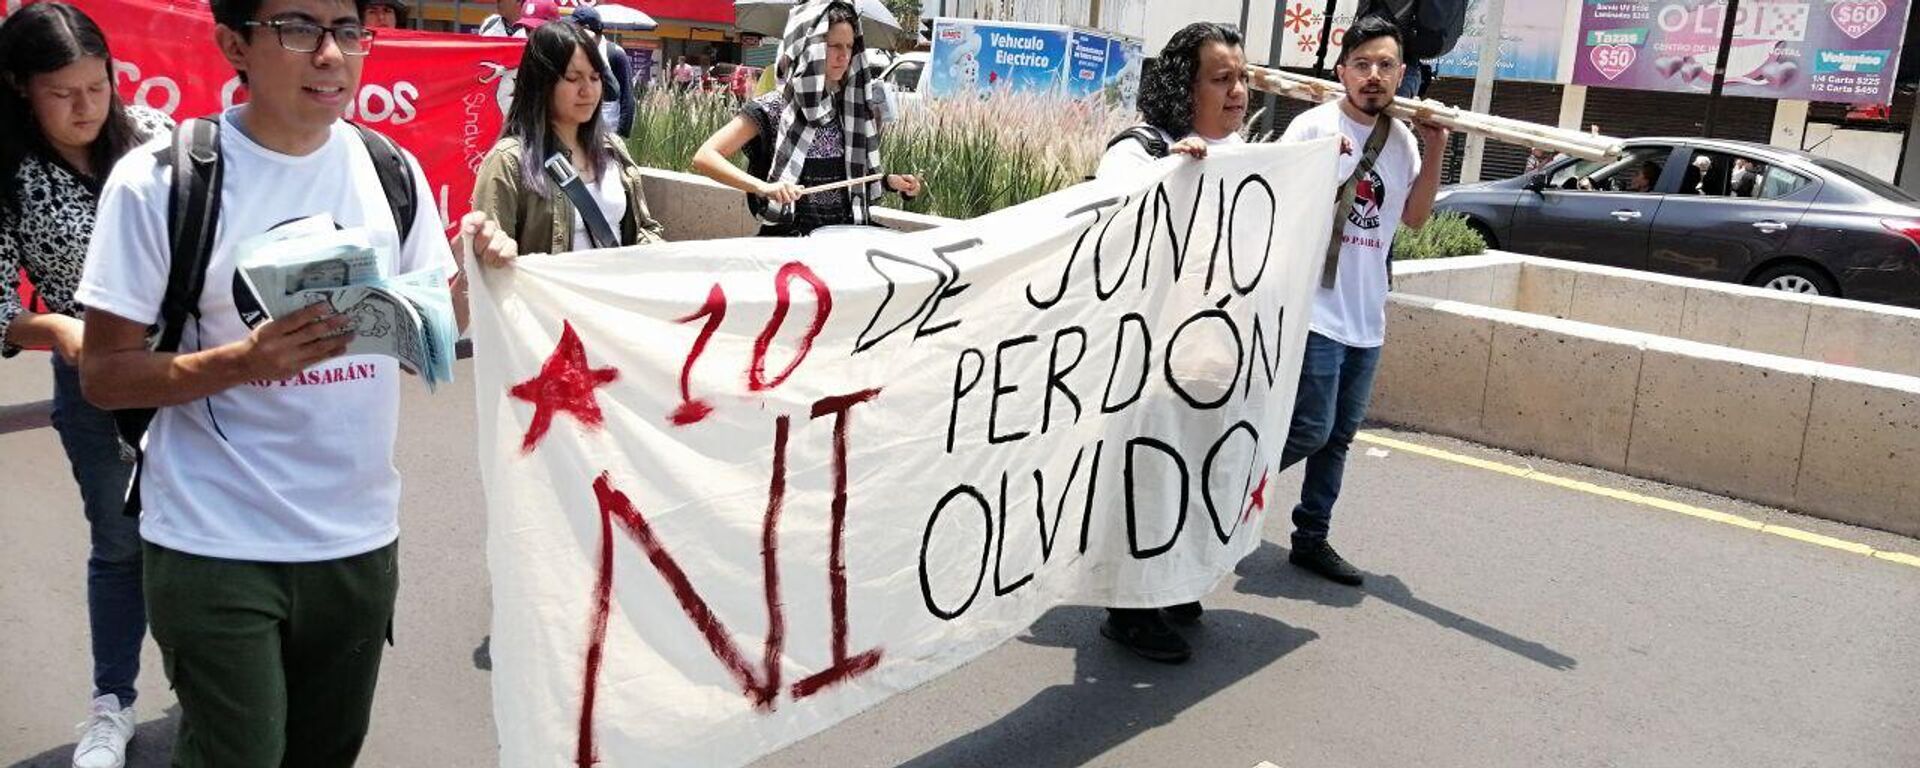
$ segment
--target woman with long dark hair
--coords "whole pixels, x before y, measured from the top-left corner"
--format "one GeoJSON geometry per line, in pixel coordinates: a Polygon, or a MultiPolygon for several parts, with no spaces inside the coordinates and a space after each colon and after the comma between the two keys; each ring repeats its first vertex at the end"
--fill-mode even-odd
{"type": "Polygon", "coordinates": [[[1103,178],[1169,154],[1182,154],[1204,159],[1208,147],[1241,142],[1249,95],[1241,35],[1231,26],[1198,21],[1176,32],[1145,74],[1138,100],[1142,122],[1111,140],[1094,177],[1103,178]]]}
{"type": "Polygon", "coordinates": [[[94,678],[91,710],[74,757],[74,766],[120,766],[135,723],[133,704],[146,623],[138,520],[121,513],[131,466],[121,447],[110,413],[93,407],[82,397],[78,369],[84,331],[73,296],[80,279],[102,183],[116,161],[138,143],[170,131],[172,122],[158,112],[125,106],[114,89],[113,63],[103,32],[90,18],[71,6],[52,2],[29,5],[0,23],[0,356],[13,357],[24,347],[51,348],[54,383],[52,421],[67,454],[91,530],[87,588],[94,678]],[[24,268],[48,311],[38,312],[21,304],[17,276],[24,268]]]}
{"type": "MultiPolygon", "coordinates": [[[[1114,178],[1173,153],[1204,159],[1209,147],[1240,143],[1248,101],[1244,54],[1239,33],[1230,26],[1198,21],[1176,32],[1146,73],[1138,100],[1143,122],[1111,139],[1094,178],[1114,178]]],[[[1198,624],[1204,610],[1197,601],[1167,606],[1109,607],[1109,617],[1101,628],[1102,634],[1145,658],[1163,663],[1182,663],[1191,656],[1191,645],[1167,623],[1198,624]]]]}
{"type": "Polygon", "coordinates": [[[889,191],[911,198],[920,192],[920,180],[914,175],[890,174],[877,181],[803,195],[803,190],[872,175],[881,169],[881,125],[876,94],[854,8],[843,0],[808,0],[793,8],[775,68],[783,81],[775,91],[745,104],[736,117],[704,142],[691,163],[698,172],[748,195],[748,206],[762,222],[761,236],[803,236],[823,226],[870,224],[870,205],[889,191]],[[745,172],[726,159],[746,149],[750,166],[745,172]]]}
{"type": "Polygon", "coordinates": [[[530,34],[516,80],[516,95],[500,137],[481,164],[474,189],[473,208],[484,212],[512,236],[522,251],[555,253],[660,241],[662,226],[652,218],[643,194],[640,171],[627,149],[600,116],[603,82],[593,60],[594,41],[579,26],[564,20],[541,24],[530,34]]]}

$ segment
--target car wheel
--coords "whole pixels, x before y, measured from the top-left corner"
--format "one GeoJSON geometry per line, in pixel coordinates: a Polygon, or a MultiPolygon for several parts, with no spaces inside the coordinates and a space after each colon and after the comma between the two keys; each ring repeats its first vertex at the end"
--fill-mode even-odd
{"type": "Polygon", "coordinates": [[[1481,237],[1485,243],[1487,250],[1497,250],[1499,245],[1490,227],[1476,219],[1468,219],[1467,223],[1470,229],[1481,237]]]}
{"type": "Polygon", "coordinates": [[[1782,264],[1767,269],[1754,280],[1754,285],[1768,289],[1810,295],[1837,297],[1839,292],[1832,279],[1819,269],[1805,264],[1782,264]]]}

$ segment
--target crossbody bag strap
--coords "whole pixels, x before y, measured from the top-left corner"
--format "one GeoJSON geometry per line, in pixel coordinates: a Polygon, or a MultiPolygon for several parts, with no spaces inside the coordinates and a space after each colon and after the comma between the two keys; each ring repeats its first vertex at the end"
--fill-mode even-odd
{"type": "Polygon", "coordinates": [[[578,214],[585,227],[589,239],[596,248],[616,248],[620,246],[619,240],[598,204],[576,171],[563,155],[555,153],[544,165],[552,185],[564,193],[578,214]]]}
{"type": "Polygon", "coordinates": [[[1383,114],[1377,116],[1374,126],[1365,144],[1360,158],[1353,172],[1339,189],[1332,231],[1328,244],[1321,280],[1321,288],[1331,289],[1335,286],[1346,223],[1354,205],[1358,184],[1373,168],[1391,131],[1393,119],[1383,114]]]}

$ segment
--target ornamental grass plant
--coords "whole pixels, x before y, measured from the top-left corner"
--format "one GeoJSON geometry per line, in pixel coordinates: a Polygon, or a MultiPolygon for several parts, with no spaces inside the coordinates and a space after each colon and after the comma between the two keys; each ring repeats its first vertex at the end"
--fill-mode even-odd
{"type": "MultiPolygon", "coordinates": [[[[925,100],[885,127],[881,156],[889,173],[916,173],[923,179],[923,193],[912,202],[892,201],[905,210],[964,220],[1030,200],[1081,182],[1092,174],[1109,139],[1133,123],[1131,116],[1078,103],[998,91],[978,99],[925,100]]],[[[630,149],[639,165],[688,172],[693,154],[709,136],[733,118],[739,102],[725,94],[690,93],[657,87],[637,100],[630,149]]],[[[744,155],[732,159],[744,168],[744,155]]]]}

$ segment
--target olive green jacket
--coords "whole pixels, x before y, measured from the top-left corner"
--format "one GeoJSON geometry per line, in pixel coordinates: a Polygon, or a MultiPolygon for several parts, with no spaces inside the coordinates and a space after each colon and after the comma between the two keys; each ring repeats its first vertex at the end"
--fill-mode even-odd
{"type": "MultiPolygon", "coordinates": [[[[522,253],[561,253],[573,250],[574,210],[567,196],[548,187],[551,196],[544,197],[526,186],[521,170],[521,140],[509,137],[498,141],[483,160],[476,178],[472,202],[473,208],[484,212],[515,239],[522,253]]],[[[614,153],[618,166],[607,170],[622,174],[627,195],[626,214],[616,228],[623,246],[663,241],[663,227],[651,215],[644,194],[640,169],[620,141],[609,136],[607,143],[614,153]]]]}

